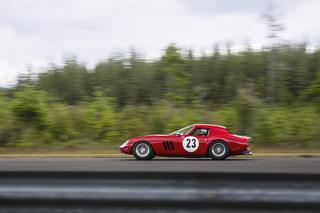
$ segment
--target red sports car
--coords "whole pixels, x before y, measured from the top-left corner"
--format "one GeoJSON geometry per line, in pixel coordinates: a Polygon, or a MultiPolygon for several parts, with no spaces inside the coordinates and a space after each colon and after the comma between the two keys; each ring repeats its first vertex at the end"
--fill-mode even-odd
{"type": "Polygon", "coordinates": [[[251,154],[250,147],[250,137],[237,135],[230,132],[226,127],[208,124],[194,124],[181,129],[169,134],[140,136],[130,139],[123,143],[120,147],[120,152],[128,154],[133,154],[137,160],[149,160],[157,156],[205,157],[210,157],[213,159],[224,159],[232,155],[251,154]]]}

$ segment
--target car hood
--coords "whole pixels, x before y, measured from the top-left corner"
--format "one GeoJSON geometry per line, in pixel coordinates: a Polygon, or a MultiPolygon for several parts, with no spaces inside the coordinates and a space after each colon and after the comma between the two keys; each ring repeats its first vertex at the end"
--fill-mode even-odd
{"type": "Polygon", "coordinates": [[[140,136],[130,139],[135,141],[140,140],[150,140],[154,139],[163,138],[171,137],[174,135],[166,134],[155,134],[151,135],[148,135],[140,136]]]}

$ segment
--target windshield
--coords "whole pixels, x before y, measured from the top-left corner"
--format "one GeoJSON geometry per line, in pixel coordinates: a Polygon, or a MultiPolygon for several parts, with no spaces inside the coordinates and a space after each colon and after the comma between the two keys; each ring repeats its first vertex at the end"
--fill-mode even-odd
{"type": "Polygon", "coordinates": [[[170,135],[184,135],[190,132],[193,127],[192,125],[190,126],[188,126],[178,130],[174,132],[170,133],[170,135]]]}

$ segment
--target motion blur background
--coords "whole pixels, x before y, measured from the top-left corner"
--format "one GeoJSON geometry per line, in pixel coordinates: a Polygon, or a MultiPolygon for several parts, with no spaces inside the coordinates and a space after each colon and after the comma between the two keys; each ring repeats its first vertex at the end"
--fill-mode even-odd
{"type": "Polygon", "coordinates": [[[124,0],[116,1],[42,1],[38,0],[26,1],[13,0],[0,2],[0,153],[8,152],[81,150],[96,152],[117,151],[117,146],[130,137],[146,134],[170,132],[193,123],[210,123],[224,125],[234,133],[248,135],[253,138],[253,145],[256,149],[314,151],[320,150],[320,54],[319,41],[320,29],[318,9],[320,2],[315,0],[269,1],[241,0],[230,1],[214,0],[129,1],[124,0]]]}

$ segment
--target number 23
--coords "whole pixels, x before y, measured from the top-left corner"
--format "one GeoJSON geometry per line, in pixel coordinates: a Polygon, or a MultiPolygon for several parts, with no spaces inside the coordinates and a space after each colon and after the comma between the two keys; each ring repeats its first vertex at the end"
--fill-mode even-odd
{"type": "Polygon", "coordinates": [[[196,139],[187,139],[188,144],[187,142],[187,148],[195,148],[196,146],[196,139]],[[191,143],[191,147],[190,145],[191,143]]]}

